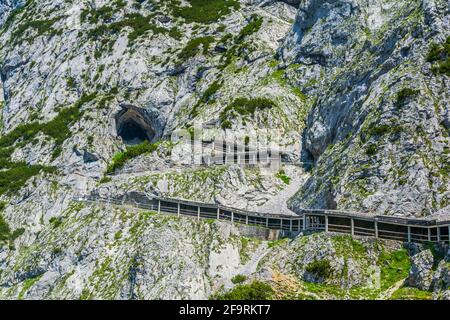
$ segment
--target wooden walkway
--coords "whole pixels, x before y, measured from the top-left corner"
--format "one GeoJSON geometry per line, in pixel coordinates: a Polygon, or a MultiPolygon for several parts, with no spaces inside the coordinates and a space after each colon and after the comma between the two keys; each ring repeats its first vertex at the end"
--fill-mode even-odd
{"type": "Polygon", "coordinates": [[[394,240],[412,243],[423,243],[427,242],[438,243],[450,243],[450,220],[422,219],[385,216],[372,216],[353,212],[332,210],[301,209],[299,215],[280,215],[268,213],[262,213],[247,211],[215,204],[211,204],[180,199],[149,196],[143,193],[131,192],[119,198],[105,198],[95,194],[73,198],[77,201],[92,202],[102,202],[120,205],[130,205],[155,212],[183,216],[188,216],[200,219],[213,219],[283,231],[293,235],[303,232],[332,232],[348,234],[355,236],[371,236],[377,238],[394,240]]]}

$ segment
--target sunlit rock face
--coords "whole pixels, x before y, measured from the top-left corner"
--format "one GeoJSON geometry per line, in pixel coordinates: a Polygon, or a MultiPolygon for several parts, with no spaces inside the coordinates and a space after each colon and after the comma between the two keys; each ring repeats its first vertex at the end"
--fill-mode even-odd
{"type": "MultiPolygon", "coordinates": [[[[231,277],[243,271],[251,279],[276,280],[279,272],[299,280],[324,281],[305,270],[314,259],[332,256],[331,266],[337,271],[327,284],[350,287],[372,281],[377,272],[368,275],[363,271],[377,267],[371,241],[366,242],[367,256],[360,260],[361,247],[349,261],[350,247],[341,248],[343,239],[316,236],[279,246],[246,239],[230,224],[171,219],[128,207],[77,203],[74,197],[94,193],[112,199],[134,192],[206,202],[258,212],[293,214],[301,208],[330,208],[402,216],[449,215],[449,75],[435,70],[447,55],[440,51],[432,62],[427,59],[433,43],[444,44],[449,34],[448,0],[291,0],[275,1],[249,0],[221,1],[224,10],[198,15],[176,7],[188,1],[105,1],[30,0],[23,9],[7,14],[25,1],[0,1],[0,20],[11,17],[0,32],[0,213],[12,232],[0,246],[0,298],[110,298],[131,299],[208,298],[218,287],[233,288],[231,277]],[[224,129],[228,128],[242,140],[256,130],[267,132],[280,144],[282,153],[293,159],[301,158],[304,164],[285,165],[279,170],[234,166],[192,166],[191,145],[170,143],[165,138],[179,128],[190,134],[196,125],[204,129],[205,138],[229,138],[224,129]],[[240,108],[232,103],[237,101],[271,100],[270,108],[240,108]],[[345,269],[352,277],[340,283],[345,269]]],[[[448,268],[443,264],[432,277],[448,279],[448,268]]],[[[350,237],[345,245],[352,246],[350,237]]]]}
{"type": "Polygon", "coordinates": [[[447,118],[449,99],[446,88],[448,84],[448,75],[435,73],[426,57],[433,43],[444,43],[448,36],[449,19],[445,1],[343,1],[311,0],[301,2],[293,29],[278,52],[287,65],[294,62],[301,64],[298,70],[298,82],[302,90],[316,94],[317,102],[308,116],[306,128],[303,134],[305,153],[314,156],[316,167],[311,177],[292,200],[292,208],[308,207],[353,209],[382,214],[397,214],[425,216],[443,209],[449,211],[448,138],[447,118]]]}
{"type": "Polygon", "coordinates": [[[0,3],[0,27],[4,24],[8,17],[11,12],[15,9],[22,7],[26,2],[26,0],[1,0],[0,3]]]}

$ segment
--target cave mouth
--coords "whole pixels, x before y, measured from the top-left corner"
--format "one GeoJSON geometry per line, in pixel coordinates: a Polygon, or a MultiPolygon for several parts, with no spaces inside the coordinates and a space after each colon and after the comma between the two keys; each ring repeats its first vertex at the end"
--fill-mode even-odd
{"type": "Polygon", "coordinates": [[[155,135],[154,131],[149,121],[141,111],[134,109],[128,108],[119,113],[116,119],[117,127],[117,134],[122,138],[123,142],[127,145],[136,145],[141,143],[145,141],[153,142],[155,135]]]}

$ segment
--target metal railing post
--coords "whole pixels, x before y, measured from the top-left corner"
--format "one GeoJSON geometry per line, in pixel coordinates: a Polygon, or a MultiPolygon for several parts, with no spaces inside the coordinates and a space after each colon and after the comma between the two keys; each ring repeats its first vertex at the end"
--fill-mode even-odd
{"type": "Polygon", "coordinates": [[[427,228],[428,237],[428,241],[431,242],[431,229],[429,228],[427,228]]]}
{"type": "Polygon", "coordinates": [[[409,226],[407,227],[408,231],[408,243],[411,243],[411,227],[409,226]]]}
{"type": "Polygon", "coordinates": [[[200,219],[200,206],[198,206],[198,211],[197,218],[198,222],[200,219]]]}
{"type": "Polygon", "coordinates": [[[351,218],[351,235],[354,236],[354,220],[355,219],[351,218]]]}
{"type": "Polygon", "coordinates": [[[246,215],[246,223],[248,226],[248,219],[249,221],[248,215],[246,215]]]}
{"type": "Polygon", "coordinates": [[[160,214],[161,210],[161,202],[158,198],[158,214],[160,214]]]}
{"type": "Polygon", "coordinates": [[[441,239],[440,234],[440,228],[438,225],[437,230],[437,242],[440,243],[440,237],[441,239]]]}
{"type": "Polygon", "coordinates": [[[288,220],[290,221],[290,232],[294,231],[293,230],[293,224],[292,219],[288,220]]]}
{"type": "Polygon", "coordinates": [[[269,220],[270,219],[266,218],[266,227],[269,228],[269,220]]]}
{"type": "Polygon", "coordinates": [[[234,223],[234,213],[235,212],[231,211],[231,222],[234,223]]]}
{"type": "Polygon", "coordinates": [[[177,216],[180,217],[180,210],[181,212],[180,207],[180,203],[178,203],[177,206],[177,216]]]}
{"type": "Polygon", "coordinates": [[[328,217],[329,216],[325,215],[325,232],[328,232],[328,217]]]}
{"type": "Polygon", "coordinates": [[[220,209],[218,206],[217,211],[217,220],[220,220],[220,209]]]}

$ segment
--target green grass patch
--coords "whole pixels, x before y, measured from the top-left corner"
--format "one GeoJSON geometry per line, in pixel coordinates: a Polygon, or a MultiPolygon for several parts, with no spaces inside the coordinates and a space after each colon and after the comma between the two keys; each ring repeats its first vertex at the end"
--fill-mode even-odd
{"type": "Polygon", "coordinates": [[[142,143],[137,145],[132,146],[128,146],[124,152],[120,152],[114,155],[112,162],[107,169],[107,173],[112,173],[124,166],[126,162],[136,157],[146,153],[150,153],[156,150],[159,144],[160,143],[156,143],[150,144],[147,140],[142,143]]]}
{"type": "Polygon", "coordinates": [[[432,293],[428,291],[424,291],[416,288],[410,287],[403,287],[394,292],[392,296],[391,295],[390,300],[432,300],[432,293]]]}
{"type": "Polygon", "coordinates": [[[389,253],[383,252],[379,255],[378,264],[381,269],[381,289],[386,290],[397,282],[408,277],[409,272],[411,265],[410,258],[406,249],[402,249],[389,253]]]}
{"type": "Polygon", "coordinates": [[[237,286],[227,293],[223,294],[213,295],[210,299],[217,300],[271,300],[274,294],[274,291],[270,285],[266,283],[259,281],[254,281],[250,284],[240,285],[237,286]]]}

